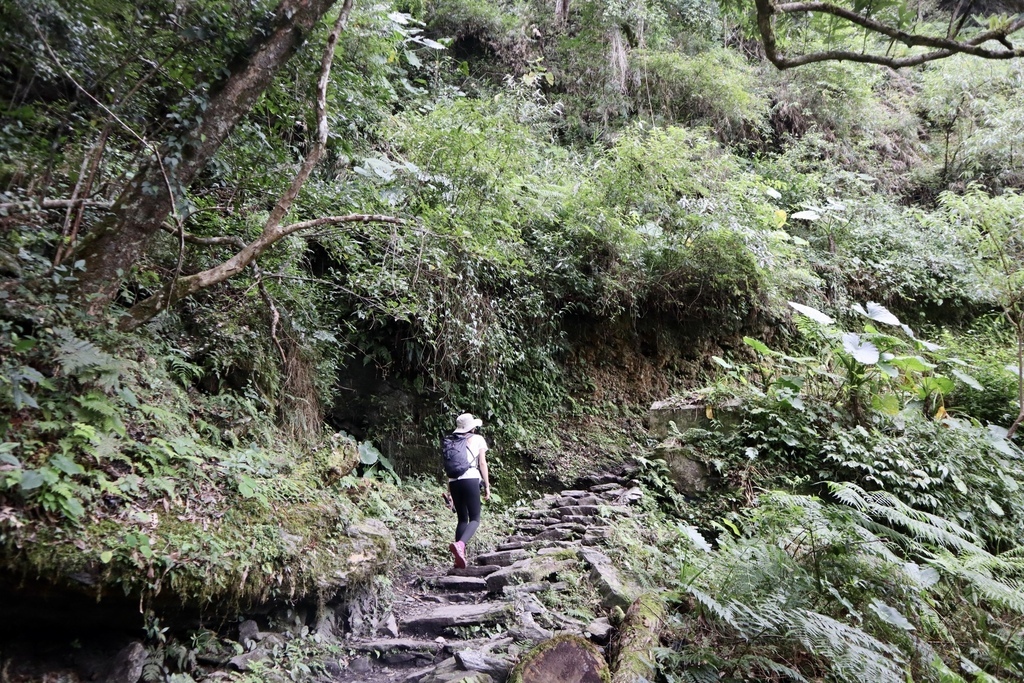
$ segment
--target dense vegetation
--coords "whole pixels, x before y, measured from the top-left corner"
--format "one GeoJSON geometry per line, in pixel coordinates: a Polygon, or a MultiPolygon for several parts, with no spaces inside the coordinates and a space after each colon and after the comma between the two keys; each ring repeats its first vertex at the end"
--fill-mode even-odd
{"type": "MultiPolygon", "coordinates": [[[[350,565],[353,548],[387,544],[372,521],[430,499],[436,438],[463,409],[484,416],[494,448],[495,484],[505,501],[626,458],[641,462],[661,501],[637,535],[662,547],[633,548],[637,580],[671,589],[676,613],[660,659],[664,680],[1014,680],[1024,676],[1024,491],[1019,434],[1024,393],[1024,62],[958,55],[900,71],[830,60],[781,71],[764,60],[750,5],[699,0],[559,3],[451,1],[337,5],[321,0],[294,17],[269,0],[165,2],[3,0],[0,61],[0,317],[0,567],[64,585],[83,573],[158,607],[161,591],[194,606],[285,598],[370,579],[380,567],[350,565]],[[692,501],[673,492],[640,421],[650,401],[673,394],[732,409],[732,420],[675,434],[716,476],[715,489],[692,501]],[[224,90],[283,24],[309,22],[232,125],[213,143],[224,90]],[[250,254],[224,278],[184,290],[241,254],[250,254]],[[301,538],[325,540],[310,553],[301,538]]],[[[850,44],[886,45],[819,18],[783,25],[784,45],[808,53],[850,44]]],[[[921,22],[942,21],[941,8],[921,6],[921,22]]]]}

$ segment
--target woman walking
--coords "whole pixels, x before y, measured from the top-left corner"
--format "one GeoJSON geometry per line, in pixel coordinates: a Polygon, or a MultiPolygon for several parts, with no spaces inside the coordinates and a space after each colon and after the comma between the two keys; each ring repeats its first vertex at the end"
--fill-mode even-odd
{"type": "Polygon", "coordinates": [[[476,432],[483,422],[471,414],[466,413],[458,416],[453,434],[444,439],[445,468],[449,478],[449,490],[454,508],[458,516],[454,542],[449,546],[456,568],[464,568],[466,564],[466,545],[479,527],[481,511],[481,489],[484,501],[490,499],[489,473],[486,458],[488,447],[484,437],[476,432]]]}

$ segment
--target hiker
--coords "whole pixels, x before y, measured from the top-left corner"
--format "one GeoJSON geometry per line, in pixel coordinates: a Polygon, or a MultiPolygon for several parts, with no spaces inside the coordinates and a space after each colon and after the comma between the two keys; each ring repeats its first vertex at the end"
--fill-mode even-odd
{"type": "Polygon", "coordinates": [[[449,545],[456,568],[464,568],[466,564],[466,545],[479,527],[481,510],[481,490],[485,501],[490,499],[490,486],[486,454],[488,446],[483,436],[475,432],[482,425],[482,421],[471,414],[466,413],[458,416],[453,434],[444,437],[442,443],[445,471],[449,479],[449,490],[454,508],[458,516],[454,542],[449,545]]]}

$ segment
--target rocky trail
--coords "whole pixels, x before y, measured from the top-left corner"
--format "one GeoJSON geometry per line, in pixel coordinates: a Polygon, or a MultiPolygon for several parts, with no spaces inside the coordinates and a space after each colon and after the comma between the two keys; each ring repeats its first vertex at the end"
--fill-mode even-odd
{"type": "Polygon", "coordinates": [[[307,600],[250,611],[247,618],[226,616],[197,623],[184,616],[174,630],[193,634],[189,640],[174,636],[144,645],[137,637],[138,608],[128,601],[72,599],[66,594],[26,593],[19,612],[21,623],[38,622],[34,630],[23,627],[0,640],[0,683],[136,683],[153,680],[188,683],[200,680],[246,680],[279,681],[294,680],[345,683],[500,683],[597,682],[607,671],[605,650],[614,635],[615,625],[637,596],[622,580],[606,545],[615,521],[634,515],[644,492],[629,476],[602,473],[578,484],[579,488],[542,496],[516,511],[507,536],[491,551],[470,555],[467,568],[432,567],[393,580],[392,595],[380,595],[380,587],[346,593],[320,607],[307,600]],[[291,667],[287,679],[275,668],[283,656],[291,667]],[[514,673],[529,665],[545,673],[516,677],[514,673]]]}
{"type": "Polygon", "coordinates": [[[612,518],[632,515],[643,493],[640,487],[619,476],[606,474],[593,477],[585,488],[547,495],[516,511],[516,526],[495,551],[477,555],[465,569],[437,569],[406,578],[395,587],[393,606],[375,638],[348,638],[340,643],[352,655],[327,667],[333,681],[375,683],[503,683],[522,656],[541,643],[553,644],[538,656],[548,659],[543,668],[548,671],[563,669],[556,680],[588,681],[588,669],[598,667],[580,660],[579,638],[592,643],[594,653],[603,653],[615,628],[607,615],[587,623],[544,605],[544,594],[572,589],[562,577],[570,567],[583,567],[601,599],[596,611],[619,615],[631,602],[634,593],[622,582],[614,562],[602,549],[612,518]],[[571,640],[576,645],[561,653],[558,643],[571,640]]]}

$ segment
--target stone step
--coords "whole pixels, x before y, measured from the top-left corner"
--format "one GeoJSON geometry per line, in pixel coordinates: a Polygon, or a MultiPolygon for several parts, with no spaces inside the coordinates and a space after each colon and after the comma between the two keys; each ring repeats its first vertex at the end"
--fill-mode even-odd
{"type": "Polygon", "coordinates": [[[561,541],[569,539],[575,535],[573,530],[561,528],[549,528],[537,534],[534,538],[535,541],[561,541]]]}
{"type": "Polygon", "coordinates": [[[503,543],[496,546],[496,551],[502,551],[520,549],[524,548],[526,543],[530,539],[527,537],[523,540],[503,543]]]}
{"type": "Polygon", "coordinates": [[[452,567],[447,571],[447,575],[452,576],[483,577],[500,569],[500,566],[495,564],[485,564],[481,565],[470,565],[464,568],[458,568],[452,567]]]}
{"type": "Polygon", "coordinates": [[[494,573],[486,578],[488,589],[492,592],[497,593],[502,591],[505,585],[535,583],[555,576],[569,566],[569,562],[550,558],[532,558],[519,561],[494,573]]]}
{"type": "Polygon", "coordinates": [[[506,567],[517,561],[528,557],[528,553],[522,549],[514,549],[479,555],[476,559],[477,565],[498,565],[502,567],[506,567]]]}
{"type": "Polygon", "coordinates": [[[410,651],[433,655],[444,649],[445,645],[434,640],[430,640],[411,638],[379,638],[368,640],[351,640],[344,643],[345,647],[360,652],[373,652],[382,654],[395,651],[406,652],[410,651]]]}
{"type": "Polygon", "coordinates": [[[622,484],[617,482],[611,482],[609,483],[597,484],[590,487],[588,491],[595,493],[604,493],[620,489],[624,490],[622,484]]]}
{"type": "Polygon", "coordinates": [[[481,603],[450,605],[441,606],[423,613],[402,617],[399,622],[401,631],[405,633],[424,635],[439,635],[444,630],[452,627],[491,624],[505,621],[509,616],[510,605],[504,602],[485,602],[481,603]]]}
{"type": "Polygon", "coordinates": [[[455,591],[487,591],[487,584],[485,579],[480,577],[466,576],[442,576],[435,579],[435,586],[441,589],[455,591]]]}
{"type": "Polygon", "coordinates": [[[564,496],[559,498],[556,502],[556,506],[562,507],[563,506],[588,505],[596,505],[600,503],[600,499],[594,495],[585,495],[581,497],[570,497],[564,496]]]}
{"type": "Polygon", "coordinates": [[[502,593],[507,596],[526,593],[533,593],[549,591],[565,591],[568,587],[568,583],[563,581],[555,582],[540,581],[522,584],[515,584],[507,585],[502,588],[502,593]]]}

